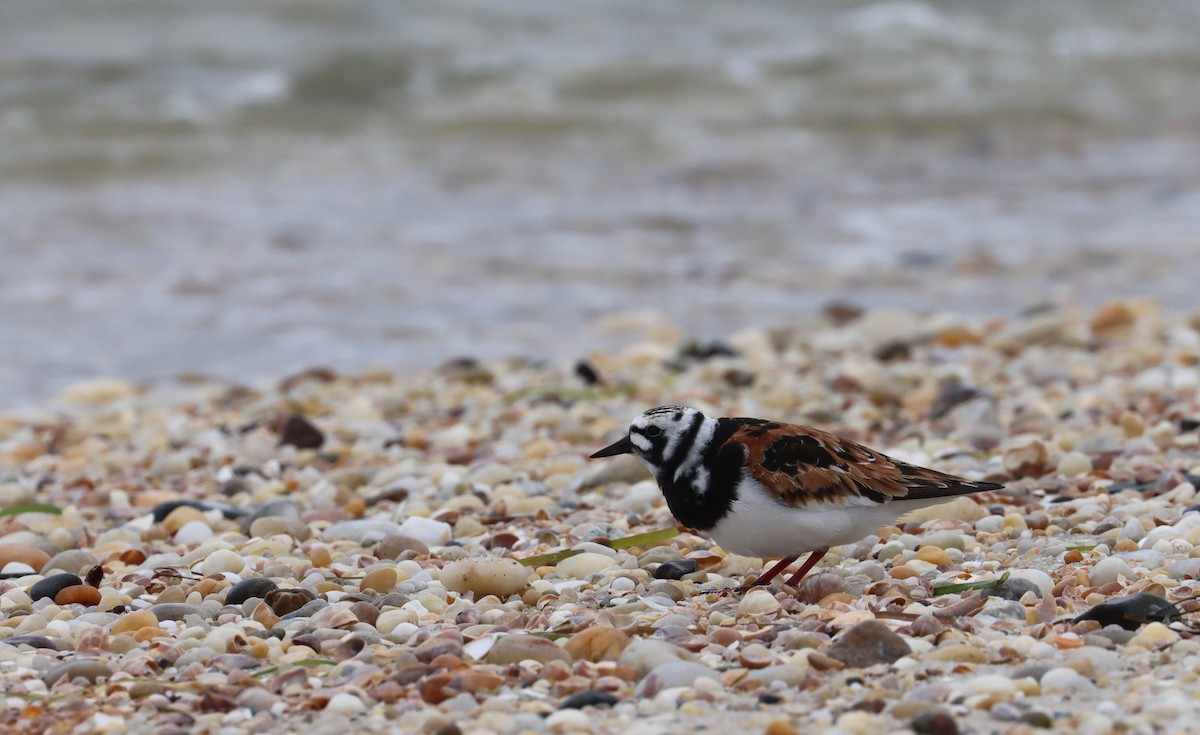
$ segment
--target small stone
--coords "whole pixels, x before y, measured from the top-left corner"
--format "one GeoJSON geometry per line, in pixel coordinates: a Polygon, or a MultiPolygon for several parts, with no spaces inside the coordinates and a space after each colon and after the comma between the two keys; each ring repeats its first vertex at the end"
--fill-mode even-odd
{"type": "Polygon", "coordinates": [[[743,666],[750,669],[761,669],[770,666],[773,662],[773,657],[769,649],[761,644],[755,643],[746,646],[739,651],[738,656],[738,662],[743,666]]]}
{"type": "Polygon", "coordinates": [[[1110,556],[1103,559],[1089,570],[1089,575],[1092,585],[1101,586],[1115,582],[1122,578],[1128,581],[1132,581],[1136,578],[1133,570],[1122,558],[1115,556],[1110,556]]]}
{"type": "Polygon", "coordinates": [[[654,572],[655,579],[680,579],[684,576],[698,571],[698,564],[695,560],[689,559],[682,559],[665,562],[659,565],[654,572]]]}
{"type": "Polygon", "coordinates": [[[90,607],[99,604],[101,600],[101,591],[89,585],[79,584],[65,587],[58,592],[54,598],[55,603],[61,606],[71,604],[81,604],[90,607]]]}
{"type": "Polygon", "coordinates": [[[1089,457],[1085,454],[1073,451],[1063,455],[1058,464],[1057,468],[1057,472],[1066,477],[1076,477],[1080,475],[1086,474],[1092,471],[1092,463],[1089,457]]]}
{"type": "Polygon", "coordinates": [[[691,660],[694,656],[685,650],[666,641],[653,638],[637,638],[630,643],[622,653],[618,661],[619,665],[637,669],[639,677],[645,676],[649,671],[666,662],[681,660],[691,660]]]}
{"type": "Polygon", "coordinates": [[[988,515],[988,511],[982,506],[969,497],[960,497],[950,502],[942,503],[913,511],[903,516],[903,520],[919,523],[925,523],[932,520],[945,519],[960,520],[973,523],[988,515]]]}
{"type": "Polygon", "coordinates": [[[40,571],[45,574],[53,570],[58,570],[76,575],[81,574],[86,570],[98,565],[99,561],[90,552],[79,549],[68,549],[57,554],[50,558],[40,571]]]}
{"type": "Polygon", "coordinates": [[[609,626],[597,625],[576,633],[565,642],[564,647],[575,661],[584,660],[594,662],[618,660],[623,652],[630,643],[630,637],[620,630],[609,626]]]}
{"type": "Polygon", "coordinates": [[[944,645],[922,656],[922,660],[951,661],[970,663],[983,663],[987,660],[984,652],[977,647],[969,644],[961,643],[959,644],[944,645]]]}
{"type": "Polygon", "coordinates": [[[556,569],[558,575],[565,579],[587,579],[593,575],[598,573],[615,565],[613,558],[596,552],[584,552],[558,562],[556,569]]]}
{"type": "Polygon", "coordinates": [[[765,589],[751,589],[739,602],[737,608],[739,615],[747,615],[758,616],[774,614],[779,612],[782,606],[772,593],[765,589]]]}
{"type": "Polygon", "coordinates": [[[159,621],[182,621],[186,616],[195,615],[207,620],[212,617],[203,607],[185,603],[159,603],[149,606],[148,611],[155,615],[159,621]]]}
{"type": "Polygon", "coordinates": [[[1047,694],[1072,695],[1095,688],[1091,681],[1074,670],[1066,667],[1048,669],[1039,680],[1041,694],[1047,694]]]}
{"type": "Polygon", "coordinates": [[[213,533],[206,521],[197,519],[187,522],[176,531],[173,538],[175,543],[185,546],[194,546],[212,537],[213,533]]]}
{"type": "Polygon", "coordinates": [[[488,595],[495,595],[503,599],[527,589],[531,580],[532,572],[514,559],[493,557],[472,557],[451,562],[445,565],[438,576],[445,589],[461,593],[472,592],[476,600],[488,595]]]}
{"type": "Polygon", "coordinates": [[[942,710],[935,709],[920,714],[913,718],[910,724],[911,730],[917,735],[959,735],[960,731],[953,717],[948,713],[942,710]]]}
{"type": "Polygon", "coordinates": [[[245,563],[240,555],[230,549],[219,549],[211,554],[201,563],[200,568],[201,573],[206,575],[226,573],[240,573],[245,567],[245,563]]]}
{"type": "Polygon", "coordinates": [[[418,540],[429,546],[444,546],[452,540],[452,527],[447,523],[417,516],[411,516],[398,526],[395,532],[418,540]]]}
{"type": "Polygon", "coordinates": [[[261,538],[280,534],[289,536],[298,541],[305,541],[310,537],[311,531],[308,525],[299,520],[277,516],[270,516],[254,520],[250,525],[248,535],[253,538],[261,538]]]}
{"type": "Polygon", "coordinates": [[[917,551],[917,559],[932,564],[941,566],[950,564],[951,560],[948,554],[942,549],[932,546],[924,546],[917,551]]]}
{"type": "Polygon", "coordinates": [[[0,543],[0,569],[4,569],[11,563],[23,564],[35,572],[43,569],[51,559],[50,555],[31,545],[15,543],[0,543]]]}
{"type": "Polygon", "coordinates": [[[1008,449],[1003,455],[1003,464],[1006,471],[1015,479],[1026,477],[1038,478],[1048,473],[1050,469],[1048,450],[1042,442],[1036,439],[1022,445],[1008,449]]]}
{"type": "Polygon", "coordinates": [[[225,605],[240,605],[250,598],[264,599],[268,593],[278,588],[277,584],[270,579],[263,577],[257,577],[243,580],[235,584],[226,591],[225,600],[225,605]]]}
{"type": "Polygon", "coordinates": [[[691,686],[698,678],[707,678],[720,681],[719,677],[715,671],[701,663],[690,661],[671,661],[655,667],[639,684],[636,691],[637,696],[652,696],[664,689],[691,686]]]}
{"type": "Polygon", "coordinates": [[[298,415],[291,415],[286,421],[280,433],[279,443],[281,446],[288,445],[294,446],[299,449],[315,449],[321,447],[325,441],[325,436],[318,428],[306,419],[298,415]]]}
{"type": "Polygon", "coordinates": [[[395,568],[391,567],[380,567],[367,572],[363,576],[359,583],[359,589],[363,591],[371,591],[385,594],[390,591],[396,586],[397,580],[397,574],[395,568]]]}
{"type": "Polygon", "coordinates": [[[862,668],[882,663],[891,663],[902,657],[910,654],[911,650],[906,642],[883,623],[871,620],[860,623],[843,632],[829,647],[826,652],[829,656],[855,668],[862,668]]]}
{"type": "Polygon", "coordinates": [[[149,610],[143,610],[124,614],[110,628],[109,633],[114,636],[124,633],[128,633],[135,632],[144,628],[157,627],[159,619],[155,614],[149,610]]]}
{"type": "Polygon", "coordinates": [[[1171,645],[1180,640],[1179,634],[1160,622],[1153,622],[1144,626],[1129,642],[1129,646],[1145,648],[1151,650],[1156,650],[1171,645]]]}
{"type": "Polygon", "coordinates": [[[799,735],[799,731],[795,729],[789,721],[784,719],[776,719],[769,723],[765,729],[763,735],[799,735]]]}
{"type": "Polygon", "coordinates": [[[300,587],[296,588],[282,588],[271,591],[264,597],[264,601],[276,615],[283,616],[299,610],[305,605],[316,599],[315,594],[307,589],[300,587]]]}
{"type": "MultiPolygon", "coordinates": [[[[338,522],[326,528],[322,534],[323,538],[329,541],[343,539],[362,544],[369,540],[380,540],[390,534],[399,533],[401,525],[385,519],[357,519],[338,522]]],[[[445,524],[440,524],[446,527],[448,533],[449,526],[445,524]]],[[[439,523],[434,520],[429,523],[439,523]]]]}
{"type": "Polygon", "coordinates": [[[53,599],[64,588],[83,584],[83,580],[75,574],[60,573],[48,576],[31,586],[28,591],[30,598],[36,601],[45,598],[53,599]]]}
{"type": "Polygon", "coordinates": [[[50,667],[42,677],[47,688],[51,688],[60,680],[72,681],[77,678],[82,678],[93,684],[99,679],[110,677],[113,673],[112,669],[102,662],[94,659],[74,659],[50,667]]]}
{"type": "Polygon", "coordinates": [[[375,548],[375,555],[381,559],[395,559],[401,554],[407,551],[412,551],[421,556],[428,556],[429,548],[426,543],[413,537],[396,533],[385,535],[375,548]]]}
{"type": "Polygon", "coordinates": [[[339,692],[331,697],[326,704],[324,709],[329,712],[335,713],[340,715],[349,716],[365,711],[367,707],[359,697],[347,692],[339,692]]]}
{"type": "Polygon", "coordinates": [[[610,707],[617,704],[620,700],[614,695],[608,692],[592,690],[582,690],[569,696],[559,705],[559,709],[581,709],[585,707],[610,707]]]}
{"type": "Polygon", "coordinates": [[[487,664],[504,665],[518,663],[524,660],[533,660],[542,663],[553,661],[562,661],[569,664],[571,660],[570,654],[552,641],[540,637],[524,634],[514,634],[501,637],[492,647],[486,657],[487,664]]]}

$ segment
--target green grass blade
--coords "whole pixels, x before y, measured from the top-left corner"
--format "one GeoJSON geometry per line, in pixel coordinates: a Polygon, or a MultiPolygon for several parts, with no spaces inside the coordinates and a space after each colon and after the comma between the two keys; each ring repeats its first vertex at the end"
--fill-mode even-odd
{"type": "MultiPolygon", "coordinates": [[[[674,526],[667,528],[645,533],[633,535],[616,539],[603,539],[596,542],[616,549],[624,549],[645,544],[660,542],[679,535],[679,529],[674,526]]],[[[534,566],[552,565],[583,552],[573,549],[566,549],[555,552],[524,558],[517,560],[526,567],[534,566]]]]}
{"type": "Polygon", "coordinates": [[[933,588],[933,595],[953,594],[975,589],[983,590],[997,588],[1003,584],[1010,576],[1010,572],[1004,572],[1000,577],[994,580],[947,585],[933,588]]]}
{"type": "Polygon", "coordinates": [[[0,510],[0,518],[10,516],[27,513],[42,513],[56,515],[61,515],[63,511],[58,507],[53,505],[38,503],[30,503],[12,506],[0,510]]]}

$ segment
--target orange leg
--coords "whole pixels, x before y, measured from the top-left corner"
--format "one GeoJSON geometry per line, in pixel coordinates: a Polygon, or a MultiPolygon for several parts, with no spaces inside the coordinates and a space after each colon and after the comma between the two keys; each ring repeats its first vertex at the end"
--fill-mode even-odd
{"type": "Polygon", "coordinates": [[[760,576],[753,585],[743,586],[747,588],[751,586],[763,586],[767,584],[795,561],[799,557],[795,556],[790,556],[782,559],[778,562],[765,573],[760,576]]]}
{"type": "MultiPolygon", "coordinates": [[[[788,579],[786,584],[790,586],[796,586],[804,577],[828,552],[828,548],[813,550],[799,570],[788,579]]],[[[772,572],[776,571],[773,568],[772,572]]]]}

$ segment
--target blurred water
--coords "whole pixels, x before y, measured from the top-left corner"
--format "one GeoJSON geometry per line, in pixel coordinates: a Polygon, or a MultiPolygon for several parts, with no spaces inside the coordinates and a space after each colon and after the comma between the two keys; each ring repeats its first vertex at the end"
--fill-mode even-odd
{"type": "Polygon", "coordinates": [[[620,342],[589,327],[598,316],[620,310],[657,309],[698,336],[719,335],[746,324],[797,324],[828,300],[1001,314],[1048,301],[1148,294],[1178,308],[1195,308],[1200,258],[1200,4],[1192,2],[675,2],[203,2],[176,0],[42,0],[0,5],[0,405],[28,403],[76,378],[100,373],[152,380],[192,371],[244,378],[284,374],[309,365],[421,367],[458,354],[567,356],[620,342]]]}

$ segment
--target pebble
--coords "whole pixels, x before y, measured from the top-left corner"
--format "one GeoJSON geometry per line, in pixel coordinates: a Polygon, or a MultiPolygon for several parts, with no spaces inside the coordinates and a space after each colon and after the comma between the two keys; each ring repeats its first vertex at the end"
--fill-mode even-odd
{"type": "Polygon", "coordinates": [[[602,661],[617,661],[630,643],[630,637],[620,630],[609,626],[600,625],[587,628],[571,636],[563,646],[574,661],[585,660],[595,663],[602,661]]]}
{"type": "Polygon", "coordinates": [[[654,571],[654,577],[657,579],[680,579],[684,576],[698,571],[698,564],[695,560],[685,559],[668,561],[660,564],[654,571]]]}
{"type": "Polygon", "coordinates": [[[114,671],[103,662],[93,659],[76,658],[70,661],[66,661],[52,666],[43,674],[42,680],[48,689],[61,680],[70,681],[81,678],[93,684],[99,679],[111,677],[114,671]]]}
{"type": "Polygon", "coordinates": [[[560,705],[558,709],[582,709],[586,707],[610,707],[620,702],[619,698],[609,692],[590,690],[583,690],[566,697],[560,705]]]}
{"type": "Polygon", "coordinates": [[[439,578],[445,588],[452,591],[462,593],[471,592],[476,600],[488,595],[495,595],[502,598],[521,592],[529,587],[532,576],[530,570],[513,559],[492,557],[472,557],[451,562],[445,565],[439,574],[439,578]]]}
{"type": "Polygon", "coordinates": [[[1075,477],[1092,472],[1093,467],[1092,462],[1087,455],[1080,452],[1067,452],[1061,458],[1056,468],[1057,473],[1067,477],[1075,477]]]}
{"type": "Polygon", "coordinates": [[[616,565],[614,559],[603,554],[592,552],[585,552],[567,558],[559,562],[556,566],[557,573],[565,579],[586,579],[616,565]]]}
{"type": "Polygon", "coordinates": [[[909,645],[886,625],[877,621],[871,620],[857,624],[845,631],[831,644],[826,652],[829,656],[851,667],[863,668],[882,663],[893,663],[898,659],[911,653],[909,645]]]}
{"type": "Polygon", "coordinates": [[[375,552],[379,559],[395,559],[408,550],[420,556],[427,556],[430,552],[428,545],[419,539],[397,533],[385,535],[376,547],[375,552]]]}
{"type": "Polygon", "coordinates": [[[1039,681],[1042,694],[1049,695],[1076,695],[1094,688],[1094,683],[1071,668],[1059,667],[1061,668],[1051,668],[1040,677],[1039,681]]]}
{"type": "Polygon", "coordinates": [[[1133,570],[1121,557],[1110,556],[1101,560],[1089,570],[1089,575],[1092,585],[1101,586],[1115,582],[1122,578],[1131,582],[1135,577],[1133,570]]]}
{"type": "Polygon", "coordinates": [[[32,585],[29,589],[29,596],[35,601],[45,598],[54,599],[57,594],[65,588],[82,584],[83,580],[75,574],[59,573],[48,576],[32,585]]]}
{"type": "Polygon", "coordinates": [[[295,519],[277,516],[269,516],[254,520],[250,525],[248,532],[251,537],[261,538],[279,534],[286,535],[299,541],[304,541],[311,537],[311,532],[307,524],[295,519]]]}
{"type": "Polygon", "coordinates": [[[41,572],[46,575],[54,569],[72,574],[79,575],[98,565],[99,561],[89,552],[79,549],[68,549],[53,556],[43,565],[41,572]]]}
{"type": "Polygon", "coordinates": [[[207,556],[200,566],[201,573],[207,575],[226,573],[241,573],[245,567],[244,559],[236,552],[226,549],[220,549],[207,556]]]}
{"type": "Polygon", "coordinates": [[[415,539],[429,546],[444,546],[452,540],[452,527],[445,522],[414,516],[406,519],[393,533],[415,539]]]}
{"type": "Polygon", "coordinates": [[[553,661],[570,662],[571,656],[566,650],[547,639],[531,635],[515,634],[501,637],[492,647],[485,658],[488,663],[500,665],[513,664],[526,660],[537,661],[544,664],[553,661]]]}
{"type": "Polygon", "coordinates": [[[679,647],[665,641],[648,638],[638,638],[630,643],[622,653],[617,662],[622,666],[631,667],[637,671],[640,678],[656,667],[668,662],[693,659],[693,655],[679,647]]]}
{"type": "Polygon", "coordinates": [[[691,686],[698,678],[705,678],[720,681],[719,677],[715,671],[703,664],[691,661],[670,661],[661,664],[652,669],[640,682],[635,692],[637,696],[653,696],[663,689],[691,686]]]}
{"type": "Polygon", "coordinates": [[[269,593],[279,588],[273,580],[262,577],[257,577],[243,580],[235,584],[227,590],[224,601],[226,605],[240,605],[250,598],[264,598],[269,593]]]}
{"type": "MultiPolygon", "coordinates": [[[[370,537],[379,540],[390,534],[396,534],[401,533],[401,525],[389,520],[377,519],[357,519],[336,523],[328,527],[321,535],[327,540],[336,540],[341,539],[362,543],[370,537]]],[[[448,524],[441,523],[445,528],[449,535],[449,528],[448,524]]],[[[431,523],[440,523],[426,519],[419,519],[431,523]]],[[[450,539],[447,535],[443,545],[450,539]]]]}
{"type": "Polygon", "coordinates": [[[324,709],[329,712],[345,716],[351,716],[366,711],[366,706],[359,697],[347,692],[340,692],[333,695],[328,701],[324,709]]]}
{"type": "Polygon", "coordinates": [[[11,564],[22,564],[34,571],[41,571],[51,559],[50,555],[39,549],[30,545],[14,543],[0,543],[0,570],[11,564]]]}

